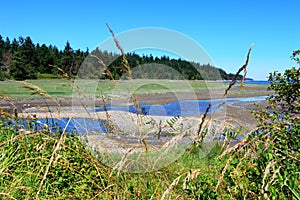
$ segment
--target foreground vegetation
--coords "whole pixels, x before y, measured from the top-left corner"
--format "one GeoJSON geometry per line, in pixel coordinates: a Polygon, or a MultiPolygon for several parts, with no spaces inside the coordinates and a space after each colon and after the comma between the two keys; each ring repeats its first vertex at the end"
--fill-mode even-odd
{"type": "MultiPolygon", "coordinates": [[[[158,199],[165,191],[175,178],[189,172],[189,167],[201,167],[203,171],[207,175],[212,175],[210,179],[214,177],[216,182],[218,176],[212,171],[214,161],[204,160],[197,160],[195,155],[187,153],[176,162],[161,171],[144,174],[117,173],[99,163],[81,143],[78,137],[67,137],[63,135],[58,139],[44,132],[34,133],[15,131],[13,126],[5,126],[1,122],[1,150],[2,154],[1,159],[0,194],[2,197],[11,198],[31,199],[37,197],[44,199],[55,198],[64,199],[68,198],[75,199],[90,198],[105,199],[146,199],[153,198],[158,199]]],[[[186,198],[191,197],[188,191],[179,190],[170,196],[173,198],[179,195],[186,198]]]]}
{"type": "MultiPolygon", "coordinates": [[[[300,101],[300,68],[292,68],[283,74],[277,73],[270,74],[271,88],[275,91],[275,95],[269,97],[269,107],[260,109],[254,113],[258,120],[257,129],[250,132],[244,139],[233,146],[221,146],[217,144],[205,158],[200,158],[201,143],[195,143],[175,162],[160,170],[143,174],[134,174],[119,172],[101,164],[93,155],[91,151],[82,144],[80,137],[68,134],[62,130],[53,134],[46,130],[36,130],[34,120],[29,127],[22,127],[14,122],[18,120],[17,112],[13,117],[1,112],[0,131],[0,197],[10,199],[30,199],[35,198],[76,199],[91,198],[98,199],[300,199],[300,140],[300,120],[299,115],[300,101]]],[[[233,140],[239,132],[233,132],[228,129],[224,134],[227,140],[233,140]]],[[[299,64],[299,51],[295,51],[292,58],[299,64]]]]}

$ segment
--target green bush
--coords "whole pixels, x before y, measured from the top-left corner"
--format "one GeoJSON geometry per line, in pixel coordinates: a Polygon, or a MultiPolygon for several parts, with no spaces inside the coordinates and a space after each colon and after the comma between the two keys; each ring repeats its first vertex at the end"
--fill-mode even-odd
{"type": "Polygon", "coordinates": [[[0,71],[0,81],[3,81],[10,78],[9,74],[5,72],[4,73],[1,69],[0,71]]]}
{"type": "MultiPolygon", "coordinates": [[[[258,122],[256,131],[249,134],[247,138],[234,149],[227,154],[227,164],[223,169],[222,173],[223,177],[219,180],[219,192],[230,191],[229,196],[235,199],[245,198],[272,199],[300,199],[300,139],[300,115],[300,68],[293,68],[285,70],[283,74],[276,72],[269,74],[269,80],[271,83],[270,89],[274,90],[275,94],[269,96],[268,100],[269,104],[266,108],[262,108],[258,111],[254,112],[258,122]]],[[[298,56],[300,51],[295,51],[292,57],[299,64],[298,56]]]]}

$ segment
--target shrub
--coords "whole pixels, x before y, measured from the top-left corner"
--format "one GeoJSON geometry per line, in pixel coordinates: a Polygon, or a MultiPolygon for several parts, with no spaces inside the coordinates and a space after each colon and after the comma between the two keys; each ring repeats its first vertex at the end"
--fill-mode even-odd
{"type": "MultiPolygon", "coordinates": [[[[245,140],[226,152],[227,163],[222,171],[222,176],[219,181],[218,186],[219,192],[229,191],[228,195],[232,198],[253,198],[276,199],[300,199],[300,187],[299,183],[300,177],[300,119],[300,68],[293,68],[285,70],[283,74],[276,72],[269,74],[269,80],[271,83],[270,89],[274,90],[275,94],[271,95],[267,98],[269,105],[265,108],[261,108],[254,113],[258,121],[256,132],[251,132],[245,140]]],[[[293,53],[292,58],[299,64],[298,56],[300,52],[299,50],[293,53]]]]}

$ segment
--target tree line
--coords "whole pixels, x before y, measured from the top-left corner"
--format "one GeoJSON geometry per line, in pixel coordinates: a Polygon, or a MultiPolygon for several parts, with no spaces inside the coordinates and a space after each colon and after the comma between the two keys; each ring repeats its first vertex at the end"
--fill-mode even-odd
{"type": "MultiPolygon", "coordinates": [[[[15,38],[11,41],[8,37],[5,40],[0,34],[0,80],[12,79],[17,80],[52,78],[63,78],[63,72],[70,77],[78,76],[84,78],[115,79],[123,78],[127,72],[124,66],[123,59],[121,55],[115,53],[104,51],[98,48],[90,52],[88,48],[84,51],[79,49],[75,50],[72,48],[70,42],[67,41],[63,50],[59,50],[56,46],[43,44],[34,44],[32,40],[29,36],[24,38],[23,37],[15,38]]],[[[223,70],[207,64],[201,64],[178,59],[171,59],[167,56],[155,57],[150,54],[141,56],[135,53],[127,53],[126,56],[129,66],[134,72],[135,78],[181,79],[196,80],[220,80],[218,79],[229,80],[233,78],[234,74],[228,74],[223,70]],[[135,68],[138,66],[143,66],[147,65],[146,70],[143,68],[135,68]],[[166,66],[174,70],[167,70],[162,66],[166,66]]]]}
{"type": "MultiPolygon", "coordinates": [[[[145,55],[141,56],[135,53],[128,53],[126,56],[128,63],[131,68],[133,72],[133,77],[136,78],[166,79],[181,80],[181,79],[192,80],[231,80],[235,74],[228,74],[223,70],[215,67],[209,64],[201,64],[193,62],[190,62],[180,59],[169,58],[168,56],[155,57],[151,55],[145,55]]],[[[114,79],[119,79],[120,77],[127,78],[124,75],[124,70],[126,73],[126,68],[122,67],[123,58],[121,56],[116,59],[108,66],[108,70],[110,71],[114,79]]],[[[239,80],[243,77],[239,76],[239,80]]],[[[106,77],[109,78],[109,76],[106,77]]]]}
{"type": "Polygon", "coordinates": [[[43,44],[34,44],[30,37],[23,38],[19,36],[18,41],[15,37],[11,42],[7,37],[4,41],[0,34],[0,79],[9,79],[22,80],[26,79],[49,78],[60,78],[62,73],[56,68],[59,67],[64,70],[70,74],[76,74],[77,70],[87,55],[89,54],[88,49],[85,51],[77,50],[73,50],[69,42],[66,42],[64,50],[59,50],[56,46],[43,44]]]}

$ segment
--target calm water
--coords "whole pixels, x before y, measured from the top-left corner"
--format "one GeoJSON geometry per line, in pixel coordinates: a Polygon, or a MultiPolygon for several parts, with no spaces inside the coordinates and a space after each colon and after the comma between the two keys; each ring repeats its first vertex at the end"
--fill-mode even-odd
{"type": "MultiPolygon", "coordinates": [[[[264,80],[252,80],[254,81],[250,80],[247,80],[243,83],[246,84],[262,84],[269,85],[272,83],[270,81],[264,80]]],[[[232,81],[225,81],[226,83],[230,83],[232,81]]],[[[237,83],[239,83],[238,81],[237,83]]]]}
{"type": "MultiPolygon", "coordinates": [[[[29,122],[24,119],[20,119],[18,122],[18,129],[23,128],[28,129],[29,127],[37,129],[47,129],[51,132],[61,131],[66,130],[66,132],[70,132],[83,134],[87,134],[93,132],[106,132],[104,125],[104,121],[81,118],[76,118],[68,119],[70,118],[56,119],[38,119],[33,122],[29,122]]],[[[172,116],[191,116],[201,114],[203,114],[209,104],[213,104],[212,105],[210,112],[214,111],[224,100],[184,100],[186,101],[175,102],[171,102],[166,104],[158,105],[142,105],[140,108],[144,110],[145,113],[149,115],[172,116]]],[[[265,100],[266,96],[259,96],[261,97],[239,98],[227,98],[226,101],[228,103],[249,102],[253,102],[261,100],[265,100]]],[[[136,109],[131,106],[108,106],[107,109],[110,110],[115,110],[128,111],[136,114],[136,109]]],[[[103,111],[103,108],[98,108],[93,111],[99,112],[103,111]]]]}
{"type": "MultiPolygon", "coordinates": [[[[149,115],[166,116],[192,116],[201,114],[205,113],[206,109],[210,103],[212,105],[209,112],[213,112],[220,104],[225,101],[228,103],[249,102],[253,102],[263,100],[268,96],[259,96],[261,97],[238,98],[230,98],[219,100],[188,100],[172,102],[165,104],[146,104],[140,106],[140,110],[149,115]]],[[[137,113],[137,109],[132,106],[107,106],[107,110],[115,110],[131,112],[133,113],[137,113]]],[[[94,109],[97,112],[104,111],[103,107],[94,109]]]]}
{"type": "Polygon", "coordinates": [[[245,84],[265,84],[269,85],[272,83],[270,81],[260,80],[255,80],[251,81],[245,81],[245,84]]]}

